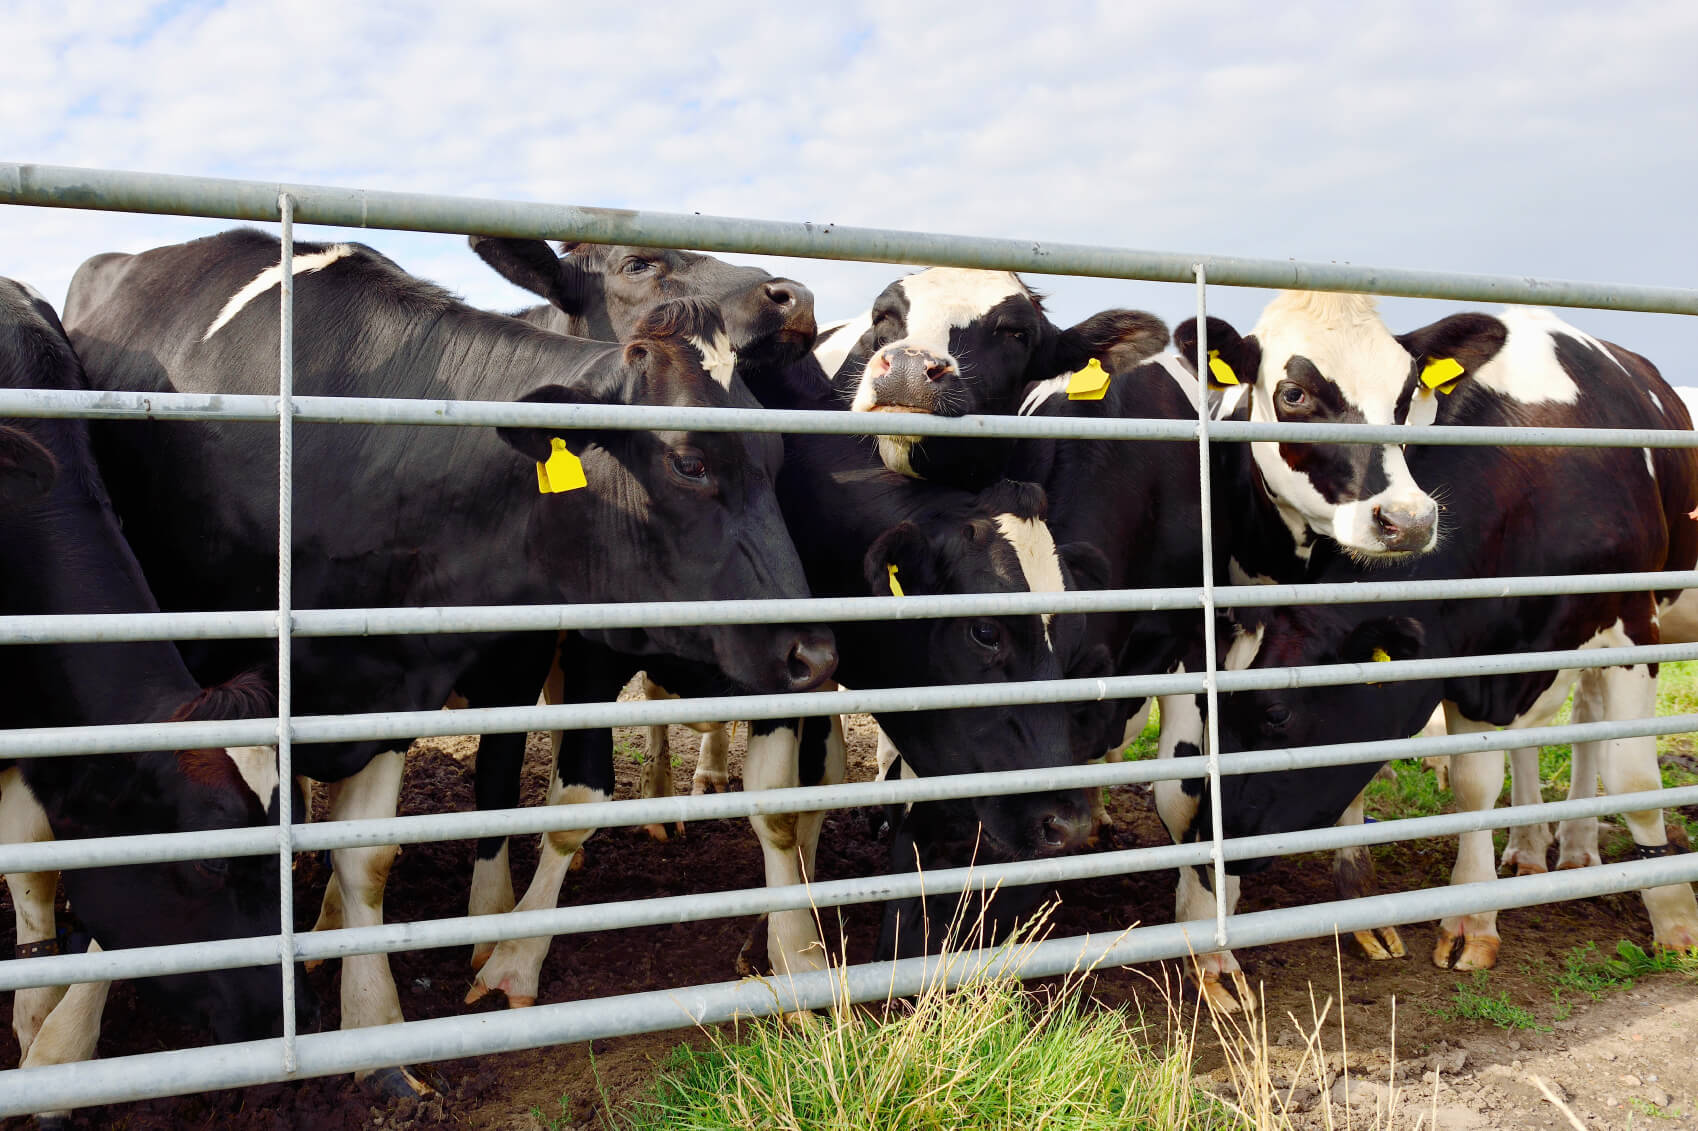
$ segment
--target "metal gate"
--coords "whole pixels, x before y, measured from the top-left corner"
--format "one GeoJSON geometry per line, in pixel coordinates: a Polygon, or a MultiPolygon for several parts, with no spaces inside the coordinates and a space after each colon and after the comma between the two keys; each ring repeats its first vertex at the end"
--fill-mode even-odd
{"type": "MultiPolygon", "coordinates": [[[[276,637],[279,665],[277,719],[0,731],[0,758],[276,744],[282,781],[290,778],[292,743],[1082,701],[1202,692],[1209,697],[1210,755],[1107,765],[291,826],[289,790],[280,791],[281,826],[0,846],[0,873],[275,853],[282,881],[279,933],[259,938],[0,961],[0,990],[275,963],[286,994],[282,1038],[0,1073],[0,1116],[202,1091],[650,1031],[799,1009],[913,993],[938,972],[936,959],[909,960],[321,1034],[294,1033],[293,962],[871,902],[933,894],[1199,865],[1215,868],[1216,919],[1045,941],[1022,952],[1021,976],[1059,975],[1086,963],[1126,964],[1698,880],[1698,853],[1227,917],[1220,882],[1224,862],[1698,803],[1698,786],[1255,837],[1221,839],[1219,776],[1698,730],[1698,715],[1240,753],[1221,765],[1213,742],[1218,692],[1698,660],[1697,644],[1219,672],[1210,639],[1206,671],[1187,674],[626,703],[301,717],[292,713],[288,662],[293,637],[898,619],[1010,614],[1233,607],[1613,592],[1698,587],[1698,572],[1294,586],[1214,586],[1209,570],[1209,443],[1266,440],[1377,443],[1411,440],[1409,426],[1145,420],[902,417],[754,410],[298,397],[292,395],[293,223],[554,239],[1192,283],[1203,328],[1207,283],[1698,315],[1698,291],[1135,251],[1125,249],[17,164],[0,164],[0,203],[281,222],[282,326],[278,396],[0,390],[0,417],[277,421],[280,441],[278,608],[243,612],[0,617],[0,644],[276,637]],[[1204,569],[1200,586],[1182,589],[690,603],[299,610],[290,609],[291,429],[295,421],[455,426],[551,426],[724,431],[1193,440],[1199,445],[1204,569]],[[1213,782],[1213,841],[912,874],[294,934],[290,869],[296,852],[780,813],[1203,777],[1213,782]]],[[[1519,429],[1422,426],[1421,441],[1451,445],[1695,447],[1698,433],[1623,429],[1519,429]]],[[[976,950],[954,960],[946,976],[957,980],[1007,955],[976,950]]]]}

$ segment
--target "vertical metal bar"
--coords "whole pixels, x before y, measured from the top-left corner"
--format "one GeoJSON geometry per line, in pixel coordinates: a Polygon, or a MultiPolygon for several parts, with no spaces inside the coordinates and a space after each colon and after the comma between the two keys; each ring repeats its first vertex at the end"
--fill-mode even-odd
{"type": "Polygon", "coordinates": [[[1202,564],[1201,600],[1204,629],[1207,762],[1213,836],[1212,849],[1216,911],[1215,945],[1225,948],[1227,944],[1225,893],[1226,879],[1222,828],[1221,781],[1219,755],[1218,698],[1216,675],[1217,655],[1215,628],[1214,563],[1208,394],[1208,353],[1205,267],[1200,262],[1193,265],[1196,281],[1197,305],[1197,347],[1196,367],[1198,388],[1200,512],[1202,564]]]}
{"type": "Polygon", "coordinates": [[[294,286],[293,281],[293,200],[287,192],[278,195],[281,226],[280,299],[278,517],[277,707],[278,715],[277,750],[279,785],[278,791],[279,945],[282,996],[283,1072],[292,1075],[297,1071],[295,1008],[293,898],[292,792],[293,788],[291,714],[292,604],[292,419],[294,286]]]}

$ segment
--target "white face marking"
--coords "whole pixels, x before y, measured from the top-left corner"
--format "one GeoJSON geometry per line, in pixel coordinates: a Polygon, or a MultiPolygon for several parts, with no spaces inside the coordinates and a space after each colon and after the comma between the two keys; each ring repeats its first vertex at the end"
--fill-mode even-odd
{"type": "Polygon", "coordinates": [[[1652,454],[1649,448],[1642,449],[1647,469],[1654,482],[1656,479],[1656,474],[1652,454]]]}
{"type": "Polygon", "coordinates": [[[852,411],[870,411],[875,403],[871,378],[881,357],[905,348],[921,348],[959,368],[959,360],[949,353],[950,330],[966,327],[1012,296],[1030,293],[1013,273],[959,268],[931,268],[897,281],[909,303],[904,337],[881,348],[869,360],[852,405],[852,411]]]}
{"type": "MultiPolygon", "coordinates": [[[[865,312],[855,318],[834,324],[836,331],[819,343],[813,352],[828,379],[835,377],[843,365],[849,353],[854,349],[871,325],[871,312],[865,312]]],[[[834,328],[829,326],[822,329],[821,333],[834,328]]]]}
{"type": "MultiPolygon", "coordinates": [[[[203,335],[202,341],[208,340],[241,311],[249,302],[280,283],[282,273],[280,264],[264,270],[229,299],[203,335]]],[[[353,253],[352,245],[336,244],[322,251],[293,257],[292,274],[296,276],[317,271],[353,253]]]]}
{"type": "Polygon", "coordinates": [[[1653,390],[1645,389],[1646,393],[1659,413],[1667,415],[1660,399],[1653,390]]]}
{"type": "Polygon", "coordinates": [[[226,752],[235,765],[243,780],[259,800],[262,808],[270,809],[273,798],[279,787],[276,748],[269,746],[229,747],[226,752]]]}
{"type": "Polygon", "coordinates": [[[712,379],[723,388],[729,390],[737,358],[735,351],[731,347],[729,337],[724,331],[717,331],[710,342],[694,336],[687,339],[701,356],[703,367],[712,379]]]}
{"type": "MultiPolygon", "coordinates": [[[[1065,588],[1058,553],[1047,525],[1041,521],[1021,518],[1011,513],[996,515],[995,521],[998,529],[1014,550],[1029,590],[1033,592],[1063,592],[1065,588]]],[[[1050,632],[1053,614],[1041,614],[1047,644],[1053,649],[1050,632]]]]}
{"type": "Polygon", "coordinates": [[[1017,415],[1026,416],[1031,415],[1052,397],[1064,393],[1071,376],[1064,374],[1035,383],[1027,393],[1017,411],[1017,415]]]}
{"type": "MultiPolygon", "coordinates": [[[[1376,304],[1370,296],[1286,291],[1268,305],[1253,332],[1261,344],[1262,360],[1252,395],[1250,419],[1264,421],[1278,420],[1272,400],[1291,357],[1307,358],[1371,424],[1394,424],[1396,406],[1410,375],[1412,359],[1380,321],[1376,304]]],[[[1347,549],[1375,557],[1386,552],[1372,520],[1374,507],[1414,508],[1427,512],[1436,505],[1411,477],[1400,445],[1380,446],[1388,487],[1374,496],[1339,505],[1327,502],[1308,477],[1287,466],[1275,442],[1254,442],[1251,451],[1268,490],[1300,547],[1304,546],[1303,527],[1332,538],[1347,549]]]]}
{"type": "Polygon", "coordinates": [[[1235,625],[1233,640],[1229,647],[1223,663],[1224,670],[1247,670],[1259,652],[1265,632],[1265,626],[1258,626],[1252,634],[1235,625]]]}

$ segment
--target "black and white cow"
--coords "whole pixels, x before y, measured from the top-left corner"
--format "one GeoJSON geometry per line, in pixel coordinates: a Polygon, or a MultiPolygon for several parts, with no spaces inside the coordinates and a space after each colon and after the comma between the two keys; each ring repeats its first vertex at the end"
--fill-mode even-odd
{"type": "MultiPolygon", "coordinates": [[[[1105,310],[1064,331],[1048,319],[1039,296],[1014,273],[952,268],[931,268],[890,283],[865,314],[822,335],[815,351],[826,373],[852,392],[853,411],[953,415],[1014,413],[1028,385],[1080,369],[1093,357],[1114,373],[1158,352],[1167,342],[1166,326],[1152,315],[1130,310],[1105,310]]],[[[881,436],[877,441],[881,459],[892,471],[976,487],[1001,477],[1009,448],[1006,442],[945,437],[881,436]]]]}
{"type": "MultiPolygon", "coordinates": [[[[81,420],[39,420],[0,428],[0,610],[4,614],[154,612],[158,608],[117,522],[81,420]]],[[[211,749],[0,761],[0,843],[242,827],[277,820],[278,780],[273,752],[264,749],[211,749]]],[[[271,711],[270,692],[251,674],[205,692],[192,678],[176,647],[168,642],[40,645],[0,649],[0,678],[8,689],[0,727],[21,728],[263,716],[271,711]]],[[[278,868],[269,856],[73,870],[62,877],[72,906],[98,947],[126,948],[270,934],[276,930],[278,868]]],[[[141,983],[178,1016],[206,1024],[220,1041],[258,1040],[281,1028],[281,988],[275,967],[170,976],[141,983]]],[[[83,371],[50,305],[27,286],[0,278],[0,388],[86,389],[83,371]]],[[[14,996],[13,1025],[25,1066],[71,1062],[92,1056],[106,985],[22,989],[14,996]]],[[[59,952],[53,904],[58,873],[9,873],[19,957],[59,952]]]]}
{"type": "MultiPolygon", "coordinates": [[[[1318,553],[1310,577],[1324,582],[1691,569],[1698,552],[1698,461],[1688,449],[1410,447],[1407,466],[1446,505],[1437,547],[1422,555],[1368,570],[1345,553],[1318,553]]],[[[1686,410],[1648,361],[1538,311],[1512,310],[1497,316],[1470,314],[1448,318],[1399,338],[1419,375],[1438,362],[1444,381],[1402,392],[1440,424],[1566,427],[1688,428],[1686,410]]],[[[1241,668],[1649,644],[1659,641],[1659,612],[1676,594],[1635,593],[1242,611],[1228,666],[1241,668]]],[[[1440,703],[1452,733],[1545,724],[1577,683],[1575,721],[1648,717],[1655,709],[1655,667],[1637,666],[1234,694],[1222,702],[1222,748],[1234,750],[1401,737],[1416,732],[1440,703]]],[[[1235,776],[1223,782],[1223,818],[1230,836],[1271,833],[1326,824],[1362,789],[1373,767],[1340,767],[1267,776],[1235,776]]],[[[1590,795],[1598,773],[1612,794],[1660,787],[1653,737],[1576,745],[1573,795],[1590,795]]],[[[1494,965],[1500,945],[1494,912],[1441,920],[1433,959],[1441,966],[1481,968],[1494,965]]],[[[1656,943],[1673,948],[1698,944],[1698,912],[1690,885],[1673,885],[1644,892],[1656,943]]],[[[1452,757],[1452,784],[1460,808],[1493,806],[1503,786],[1503,754],[1491,752],[1452,757]]],[[[1495,876],[1490,831],[1462,835],[1453,881],[1458,884],[1495,876]]],[[[1641,857],[1670,853],[1660,811],[1626,816],[1641,857]]]]}
{"type": "MultiPolygon", "coordinates": [[[[296,431],[295,600],[302,607],[497,604],[570,601],[711,600],[807,594],[772,488],[781,452],[777,438],[716,433],[555,428],[400,428],[360,425],[301,425],[296,431]]],[[[690,299],[661,305],[624,346],[576,341],[467,306],[359,244],[297,244],[295,381],[299,393],[718,407],[754,403],[681,327],[699,326],[707,315],[690,299]]],[[[82,266],[72,284],[66,325],[96,387],[144,391],[265,392],[278,337],[279,244],[264,233],[242,230],[133,256],[100,256],[82,266]]],[[[126,469],[113,494],[120,513],[136,519],[136,553],[166,608],[246,608],[263,601],[275,575],[275,472],[269,428],[221,421],[97,430],[95,449],[107,466],[126,469]]],[[[554,633],[301,640],[294,653],[297,706],[304,712],[438,710],[456,690],[475,706],[531,703],[556,645],[554,633]]],[[[624,636],[627,646],[710,662],[752,690],[805,690],[829,677],[837,659],[829,633],[816,628],[764,626],[658,629],[624,636]]],[[[406,740],[307,745],[296,753],[301,773],[332,785],[332,819],[394,815],[406,740]]],[[[337,850],[320,925],[376,926],[394,845],[337,850]]],[[[342,960],[343,1027],[400,1022],[401,1010],[385,956],[342,960]]],[[[245,643],[196,650],[197,672],[265,660],[264,650],[245,643]]],[[[376,1080],[382,1089],[420,1090],[403,1070],[386,1070],[376,1080]]]]}

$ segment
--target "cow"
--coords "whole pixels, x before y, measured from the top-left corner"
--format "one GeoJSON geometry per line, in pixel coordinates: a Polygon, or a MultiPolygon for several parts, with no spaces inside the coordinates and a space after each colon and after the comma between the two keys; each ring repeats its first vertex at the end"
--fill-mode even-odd
{"type": "MultiPolygon", "coordinates": [[[[885,288],[867,313],[835,328],[815,346],[823,369],[850,394],[852,411],[952,416],[1014,413],[1028,385],[1081,369],[1093,356],[1114,373],[1158,352],[1167,343],[1167,327],[1152,315],[1131,310],[1106,310],[1064,330],[1049,320],[1040,295],[1012,272],[932,268],[898,279],[885,288]]],[[[896,472],[975,488],[1002,476],[1010,445],[1007,441],[947,437],[879,436],[876,441],[883,464],[896,472]]]]}
{"type": "MultiPolygon", "coordinates": [[[[1436,548],[1405,560],[1368,568],[1344,552],[1317,553],[1310,577],[1326,582],[1691,569],[1698,556],[1698,460],[1689,449],[1498,448],[1409,446],[1408,467],[1445,505],[1445,532],[1436,548]]],[[[1689,429],[1687,411],[1648,360],[1533,309],[1454,316],[1398,337],[1426,387],[1404,390],[1437,424],[1689,429]]],[[[1660,640],[1659,617],[1677,594],[1643,592],[1240,611],[1227,667],[1264,667],[1651,644],[1660,640]]],[[[1646,717],[1655,712],[1655,667],[1641,665],[1231,694],[1222,699],[1222,751],[1405,737],[1419,730],[1440,703],[1451,733],[1543,725],[1577,684],[1575,721],[1646,717]]],[[[1327,823],[1362,788],[1374,767],[1353,766],[1224,779],[1221,802],[1228,835],[1275,833],[1327,823]]],[[[1612,794],[1660,788],[1654,737],[1576,745],[1573,795],[1590,795],[1598,772],[1612,794]]],[[[1441,919],[1433,957],[1436,965],[1467,970],[1493,966],[1501,946],[1494,912],[1441,919]]],[[[1682,949],[1698,943],[1698,911],[1690,885],[1678,883],[1643,892],[1657,945],[1682,949]]],[[[1500,751],[1452,756],[1452,786],[1461,809],[1489,809],[1502,789],[1504,758],[1500,751]]],[[[1495,877],[1490,831],[1462,834],[1453,884],[1495,877]]],[[[1659,810],[1625,816],[1641,858],[1671,853],[1659,810]]],[[[1195,832],[1208,836],[1207,805],[1202,806],[1195,832]]],[[[1234,871],[1252,871],[1262,862],[1240,862],[1234,871]]]]}
{"type": "MultiPolygon", "coordinates": [[[[66,418],[0,426],[0,614],[155,612],[159,610],[113,512],[90,450],[86,422],[66,418]]],[[[0,761],[0,843],[243,827],[277,821],[279,785],[274,757],[268,749],[205,749],[0,761]]],[[[23,728],[265,716],[272,710],[269,689],[251,673],[204,691],[168,641],[38,645],[0,649],[0,675],[8,689],[0,727],[23,728]]],[[[127,948],[271,934],[277,930],[277,866],[268,856],[75,869],[62,877],[71,905],[97,948],[127,948]]],[[[204,1023],[220,1042],[273,1036],[281,1027],[281,989],[277,970],[265,967],[167,976],[141,984],[183,1018],[204,1023]]],[[[83,370],[51,305],[26,284],[0,278],[0,388],[86,389],[83,370]]],[[[106,985],[20,989],[14,997],[13,1026],[25,1067],[85,1060],[92,1056],[106,985]]],[[[57,872],[9,873],[19,958],[60,952],[54,908],[57,872]]],[[[312,1017],[311,993],[302,993],[302,1020],[312,1017]]]]}
{"type": "MultiPolygon", "coordinates": [[[[806,595],[801,568],[781,521],[772,486],[781,452],[776,438],[719,433],[540,427],[399,430],[377,425],[299,425],[295,442],[294,602],[301,607],[721,599],[806,595]]],[[[302,394],[407,396],[571,404],[729,406],[747,402],[707,342],[679,332],[714,318],[697,300],[672,300],[649,312],[625,346],[571,340],[464,304],[361,244],[297,244],[293,265],[296,292],[295,387],[302,394]]],[[[65,323],[95,387],[135,391],[261,392],[270,387],[279,323],[273,296],[281,275],[278,241],[259,231],[240,230],[135,255],[102,255],[82,265],[72,282],[65,323]]],[[[275,583],[276,484],[269,427],[216,421],[96,429],[95,449],[104,467],[125,469],[113,489],[119,513],[136,520],[135,553],[166,608],[253,608],[275,583]]],[[[553,632],[299,640],[294,651],[296,707],[305,712],[438,710],[457,691],[475,706],[531,703],[556,645],[553,632]]],[[[713,663],[752,691],[805,691],[830,677],[837,657],[829,632],[812,626],[709,627],[627,632],[626,645],[713,663]]],[[[407,740],[373,740],[298,747],[298,771],[331,785],[332,820],[394,815],[407,740]]],[[[395,846],[336,849],[320,926],[380,924],[383,886],[395,846]]],[[[401,1009],[385,955],[342,960],[342,1026],[399,1023],[401,1009]]],[[[197,674],[267,659],[263,648],[242,642],[196,649],[189,659],[197,674]]],[[[368,1087],[409,1096],[429,1090],[399,1066],[366,1075],[368,1087]]],[[[509,757],[523,750],[521,736],[506,743],[509,757]]]]}

